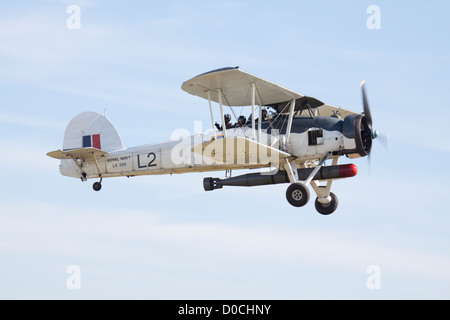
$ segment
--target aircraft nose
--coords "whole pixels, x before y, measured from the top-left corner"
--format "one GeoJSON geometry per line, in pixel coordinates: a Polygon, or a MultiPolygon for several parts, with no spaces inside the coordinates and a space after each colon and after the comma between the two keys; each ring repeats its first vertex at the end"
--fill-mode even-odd
{"type": "Polygon", "coordinates": [[[372,130],[372,139],[376,139],[378,137],[379,133],[377,130],[372,130]]]}

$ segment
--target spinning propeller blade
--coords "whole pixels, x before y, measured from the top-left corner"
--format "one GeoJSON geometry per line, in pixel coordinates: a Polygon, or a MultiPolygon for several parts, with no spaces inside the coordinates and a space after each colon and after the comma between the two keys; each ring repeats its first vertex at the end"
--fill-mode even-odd
{"type": "Polygon", "coordinates": [[[369,106],[367,99],[365,88],[365,80],[363,80],[360,85],[360,86],[362,90],[363,108],[365,117],[366,117],[366,120],[370,128],[372,129],[372,118],[369,106]]]}
{"type": "MultiPolygon", "coordinates": [[[[366,86],[366,82],[367,81],[363,80],[360,85],[361,89],[363,103],[364,115],[365,118],[368,126],[370,130],[371,131],[366,133],[370,135],[372,140],[379,138],[378,139],[378,140],[385,148],[389,150],[389,139],[387,135],[381,134],[376,130],[374,130],[372,126],[373,126],[372,115],[370,111],[369,103],[367,100],[366,86]]],[[[369,163],[369,173],[370,171],[371,161],[371,157],[369,152],[367,159],[369,163]]]]}
{"type": "MultiPolygon", "coordinates": [[[[372,140],[378,138],[378,141],[387,149],[389,149],[389,145],[388,136],[383,134],[381,134],[376,130],[373,129],[373,123],[369,105],[365,88],[365,81],[363,80],[360,85],[362,93],[363,107],[363,111],[367,124],[370,129],[370,135],[372,140]]],[[[369,172],[370,172],[371,161],[371,157],[370,153],[368,154],[369,172]]]]}

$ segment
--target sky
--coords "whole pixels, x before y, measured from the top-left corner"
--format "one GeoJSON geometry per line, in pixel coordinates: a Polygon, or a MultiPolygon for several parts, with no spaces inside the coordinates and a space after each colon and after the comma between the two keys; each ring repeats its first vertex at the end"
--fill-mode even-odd
{"type": "Polygon", "coordinates": [[[362,1],[154,1],[46,0],[0,2],[0,135],[2,177],[0,185],[0,299],[429,299],[450,299],[450,223],[448,201],[450,173],[445,164],[450,152],[447,127],[450,113],[444,102],[449,83],[450,45],[446,38],[450,31],[450,2],[362,1]],[[206,193],[203,189],[203,177],[225,177],[225,172],[104,179],[101,192],[92,191],[92,182],[60,176],[57,160],[47,157],[45,153],[61,148],[65,129],[71,119],[83,111],[105,112],[120,133],[125,148],[168,140],[177,128],[193,132],[195,121],[202,121],[205,131],[209,128],[208,102],[181,91],[182,82],[215,68],[235,67],[298,92],[350,110],[362,111],[360,81],[365,80],[375,129],[390,137],[388,150],[375,140],[370,159],[342,159],[342,163],[355,163],[360,171],[356,177],[334,182],[332,190],[340,199],[336,213],[326,217],[315,212],[313,192],[309,203],[300,209],[289,205],[285,197],[287,184],[249,188],[225,188],[206,193]],[[74,28],[70,5],[79,8],[79,28],[74,28]],[[378,6],[377,28],[373,28],[374,18],[370,5],[378,6]]]}

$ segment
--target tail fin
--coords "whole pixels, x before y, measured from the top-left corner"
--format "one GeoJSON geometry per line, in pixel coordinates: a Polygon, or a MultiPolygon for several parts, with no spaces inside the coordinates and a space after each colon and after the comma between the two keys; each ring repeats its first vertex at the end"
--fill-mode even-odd
{"type": "Polygon", "coordinates": [[[109,152],[123,149],[122,141],[116,129],[110,121],[105,117],[95,112],[83,112],[72,119],[66,128],[63,145],[63,150],[77,149],[91,147],[103,150],[109,152]]]}

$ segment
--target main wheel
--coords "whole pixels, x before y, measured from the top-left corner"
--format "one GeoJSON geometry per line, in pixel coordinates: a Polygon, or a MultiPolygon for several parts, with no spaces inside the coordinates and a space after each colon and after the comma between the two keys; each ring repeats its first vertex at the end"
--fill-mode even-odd
{"type": "Polygon", "coordinates": [[[286,197],[289,203],[293,206],[297,207],[301,207],[307,204],[309,200],[310,196],[309,190],[307,186],[302,183],[292,183],[288,188],[286,192],[286,197]]]}
{"type": "Polygon", "coordinates": [[[331,214],[337,209],[338,205],[338,199],[336,195],[334,193],[330,192],[331,201],[327,204],[323,204],[318,201],[318,198],[316,198],[315,203],[315,207],[318,212],[323,215],[327,215],[331,214]]]}
{"type": "Polygon", "coordinates": [[[95,182],[93,185],[93,189],[96,191],[100,191],[102,187],[101,183],[99,182],[95,182]]]}

